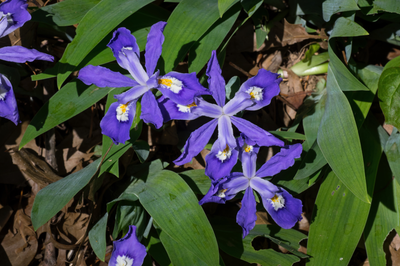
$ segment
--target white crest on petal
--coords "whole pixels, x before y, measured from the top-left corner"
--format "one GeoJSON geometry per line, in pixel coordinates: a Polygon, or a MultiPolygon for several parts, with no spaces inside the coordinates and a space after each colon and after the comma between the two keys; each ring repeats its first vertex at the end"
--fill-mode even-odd
{"type": "Polygon", "coordinates": [[[272,198],[270,199],[268,199],[274,208],[275,212],[276,211],[280,209],[285,207],[285,200],[282,195],[278,194],[274,194],[276,195],[272,198]]]}
{"type": "Polygon", "coordinates": [[[7,93],[9,92],[4,88],[4,86],[0,84],[0,100],[3,100],[4,102],[7,93]]]}
{"type": "Polygon", "coordinates": [[[249,145],[245,143],[243,146],[243,150],[248,153],[252,152],[253,150],[253,146],[251,145],[249,145]]]}
{"type": "Polygon", "coordinates": [[[173,77],[165,76],[161,78],[160,78],[158,82],[158,83],[163,85],[165,86],[173,92],[177,94],[178,93],[182,90],[183,85],[182,81],[179,80],[173,77]]]}
{"type": "Polygon", "coordinates": [[[190,113],[190,107],[189,107],[185,105],[183,105],[177,104],[178,110],[181,112],[186,113],[190,113]]]}
{"type": "Polygon", "coordinates": [[[227,144],[226,150],[225,148],[223,151],[219,151],[216,155],[216,156],[222,163],[225,160],[230,158],[232,153],[231,150],[227,144]]]}
{"type": "Polygon", "coordinates": [[[124,256],[118,256],[116,260],[117,261],[116,266],[132,266],[134,260],[132,260],[134,259],[127,256],[123,255],[124,256]]]}
{"type": "Polygon", "coordinates": [[[251,88],[246,91],[249,95],[250,93],[251,98],[254,99],[258,101],[263,100],[263,89],[259,87],[253,86],[254,87],[249,87],[251,88]]]}
{"type": "Polygon", "coordinates": [[[128,104],[120,104],[116,109],[116,118],[121,122],[125,122],[129,120],[128,114],[128,110],[129,110],[128,104]]]}
{"type": "Polygon", "coordinates": [[[218,191],[217,196],[221,198],[225,198],[226,197],[225,192],[228,190],[226,189],[222,189],[218,191]]]}

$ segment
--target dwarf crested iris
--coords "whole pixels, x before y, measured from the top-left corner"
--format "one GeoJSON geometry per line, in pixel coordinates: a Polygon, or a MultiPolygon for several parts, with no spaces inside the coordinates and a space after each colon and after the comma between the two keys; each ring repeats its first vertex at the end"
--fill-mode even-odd
{"type": "Polygon", "coordinates": [[[109,262],[109,266],[142,266],[144,259],[147,255],[145,246],[140,243],[137,238],[136,233],[136,227],[130,224],[129,230],[125,237],[119,240],[114,241],[114,245],[112,254],[109,262]]]}
{"type": "Polygon", "coordinates": [[[300,200],[294,198],[284,189],[279,187],[268,181],[263,179],[263,177],[273,176],[281,171],[291,167],[294,163],[294,159],[300,157],[302,150],[302,144],[296,144],[282,147],[279,153],[276,154],[256,171],[256,162],[259,146],[253,141],[242,134],[238,139],[239,157],[242,163],[243,173],[234,172],[217,181],[213,181],[210,189],[200,202],[201,205],[207,202],[223,203],[233,198],[241,191],[245,191],[241,208],[237,214],[236,220],[243,230],[243,238],[254,228],[256,219],[256,203],[253,189],[261,196],[262,202],[264,207],[278,225],[285,229],[292,228],[296,223],[302,219],[302,204],[300,200]]]}
{"type": "Polygon", "coordinates": [[[281,80],[278,76],[261,68],[257,75],[243,83],[235,97],[225,104],[225,82],[221,74],[221,69],[219,65],[215,51],[213,51],[210,61],[208,63],[206,73],[208,77],[209,89],[217,104],[210,104],[200,97],[196,97],[194,102],[185,106],[177,104],[165,98],[160,98],[159,102],[165,121],[173,119],[192,119],[202,116],[213,118],[212,120],[191,133],[183,149],[181,156],[173,162],[176,164],[182,165],[188,162],[204,148],[210,139],[218,124],[218,139],[213,145],[211,151],[206,157],[206,173],[211,179],[215,180],[229,174],[231,170],[237,161],[238,152],[235,149],[236,145],[236,141],[233,134],[232,124],[236,126],[240,131],[261,146],[283,146],[284,143],[266,131],[247,121],[234,115],[244,110],[257,110],[269,104],[272,98],[280,93],[279,84],[281,80]]]}
{"type": "MultiPolygon", "coordinates": [[[[27,10],[28,5],[25,0],[8,0],[0,4],[0,38],[5,36],[23,25],[27,21],[31,19],[31,16],[27,10]]],[[[11,83],[5,75],[0,74],[0,116],[10,120],[17,125],[20,121],[19,114],[15,97],[11,83]]],[[[34,49],[29,49],[19,46],[12,46],[0,48],[0,60],[19,63],[23,63],[27,61],[31,62],[37,60],[53,61],[55,59],[48,54],[42,53],[34,49]]]]}
{"type": "Polygon", "coordinates": [[[88,85],[94,84],[100,87],[133,87],[122,94],[113,96],[119,101],[112,103],[101,122],[102,134],[109,136],[115,144],[123,143],[130,139],[129,132],[136,113],[136,104],[139,98],[143,95],[142,99],[141,118],[144,122],[153,124],[159,129],[163,123],[163,118],[155,97],[150,89],[156,88],[161,91],[164,96],[179,104],[185,105],[192,104],[194,96],[209,94],[204,87],[202,87],[197,78],[195,73],[185,74],[175,72],[171,72],[163,76],[159,76],[159,71],[155,71],[158,59],[161,55],[164,38],[163,31],[167,22],[158,22],[152,26],[148,35],[145,54],[145,71],[140,62],[140,51],[135,38],[127,28],[120,28],[115,31],[111,40],[107,45],[112,51],[119,65],[130,73],[133,79],[127,77],[118,72],[114,72],[104,67],[90,65],[83,68],[80,72],[78,78],[88,85]]]}

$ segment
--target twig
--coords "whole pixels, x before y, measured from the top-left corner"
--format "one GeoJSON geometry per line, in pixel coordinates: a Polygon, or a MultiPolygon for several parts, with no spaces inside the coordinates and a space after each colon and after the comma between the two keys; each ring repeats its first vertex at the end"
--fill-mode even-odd
{"type": "Polygon", "coordinates": [[[254,77],[246,71],[241,68],[233,63],[231,62],[228,63],[237,70],[244,74],[245,75],[249,78],[254,77]]]}

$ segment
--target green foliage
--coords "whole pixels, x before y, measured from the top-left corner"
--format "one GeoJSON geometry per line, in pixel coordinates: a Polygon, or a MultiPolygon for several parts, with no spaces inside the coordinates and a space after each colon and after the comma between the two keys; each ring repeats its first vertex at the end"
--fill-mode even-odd
{"type": "Polygon", "coordinates": [[[99,159],[83,169],[47,186],[39,191],[35,198],[35,200],[32,209],[31,218],[34,229],[36,230],[48,221],[60,211],[79,191],[85,187],[96,173],[101,160],[99,159]]]}
{"type": "Polygon", "coordinates": [[[380,101],[380,105],[385,116],[386,122],[389,124],[391,124],[397,128],[400,128],[400,118],[398,114],[400,113],[400,104],[398,100],[400,96],[400,67],[392,67],[394,68],[389,68],[383,71],[381,76],[379,80],[379,93],[378,93],[380,101]]]}
{"type": "Polygon", "coordinates": [[[103,261],[105,260],[106,246],[107,245],[106,240],[106,233],[108,217],[108,213],[105,213],[103,217],[96,223],[90,231],[89,234],[89,240],[92,247],[95,253],[99,259],[103,261]]]}

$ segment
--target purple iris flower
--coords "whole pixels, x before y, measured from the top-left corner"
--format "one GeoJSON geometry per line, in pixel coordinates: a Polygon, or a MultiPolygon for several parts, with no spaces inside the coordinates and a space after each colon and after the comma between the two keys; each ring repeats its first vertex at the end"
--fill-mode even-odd
{"type": "Polygon", "coordinates": [[[234,172],[223,178],[217,181],[212,182],[211,188],[199,203],[201,205],[208,202],[224,203],[233,198],[241,191],[246,191],[242,200],[242,206],[237,215],[236,220],[243,230],[243,238],[254,228],[256,219],[256,203],[253,190],[257,191],[261,196],[264,207],[278,225],[285,229],[289,229],[302,219],[302,204],[300,200],[292,197],[285,189],[278,187],[270,182],[263,179],[263,177],[272,176],[290,167],[294,164],[294,159],[300,157],[302,150],[302,144],[296,144],[282,147],[280,152],[275,155],[256,171],[256,161],[259,148],[250,138],[244,137],[238,138],[239,152],[239,158],[242,163],[243,173],[234,172]]]}
{"type": "Polygon", "coordinates": [[[127,28],[120,28],[115,31],[111,40],[108,45],[111,49],[119,65],[123,68],[129,71],[133,79],[127,77],[119,73],[100,66],[94,66],[90,65],[83,68],[80,72],[78,78],[88,85],[94,84],[100,87],[133,87],[122,94],[113,96],[119,101],[112,104],[101,122],[102,134],[109,136],[115,144],[123,143],[130,138],[129,133],[136,111],[136,104],[139,98],[143,95],[142,99],[141,118],[144,122],[153,124],[159,129],[163,123],[163,117],[155,97],[150,89],[156,88],[161,91],[164,96],[179,104],[186,105],[193,103],[193,98],[199,95],[210,94],[199,82],[195,73],[185,74],[175,72],[171,72],[163,76],[159,76],[159,71],[155,71],[158,59],[161,55],[164,38],[163,32],[166,22],[158,22],[151,27],[147,40],[145,56],[145,62],[146,72],[140,63],[140,51],[135,38],[127,28]]]}
{"type": "Polygon", "coordinates": [[[130,224],[129,230],[125,237],[119,240],[114,241],[114,245],[112,254],[108,266],[141,266],[146,256],[146,250],[145,246],[141,244],[138,240],[136,236],[136,227],[130,224]]]}
{"type": "MultiPolygon", "coordinates": [[[[5,36],[23,25],[27,21],[31,19],[31,16],[27,10],[28,5],[25,0],[8,0],[0,4],[0,38],[5,36]]],[[[5,75],[0,74],[0,116],[10,120],[17,125],[20,121],[17,104],[11,83],[10,82],[5,75]]],[[[12,46],[0,48],[0,60],[19,63],[23,63],[27,61],[31,62],[37,60],[53,61],[54,60],[53,56],[40,52],[34,49],[29,49],[19,46],[12,46]]]]}
{"type": "Polygon", "coordinates": [[[231,170],[237,161],[238,152],[235,148],[237,144],[233,134],[232,124],[236,126],[240,131],[261,146],[283,146],[284,143],[266,131],[251,123],[241,118],[233,116],[241,111],[246,110],[256,110],[268,105],[273,97],[280,93],[279,84],[281,80],[278,75],[261,69],[256,76],[244,82],[232,100],[225,104],[225,82],[221,74],[221,69],[219,65],[215,51],[213,51],[210,61],[208,63],[206,73],[208,77],[209,89],[217,104],[210,104],[200,97],[197,97],[194,102],[186,106],[175,103],[165,98],[160,98],[159,102],[165,121],[173,119],[192,119],[202,116],[213,118],[213,119],[196,130],[190,135],[183,149],[181,156],[173,162],[176,164],[182,165],[191,161],[194,156],[201,152],[210,139],[218,124],[218,139],[213,145],[211,151],[206,157],[206,173],[211,179],[216,180],[229,174],[231,170]]]}

